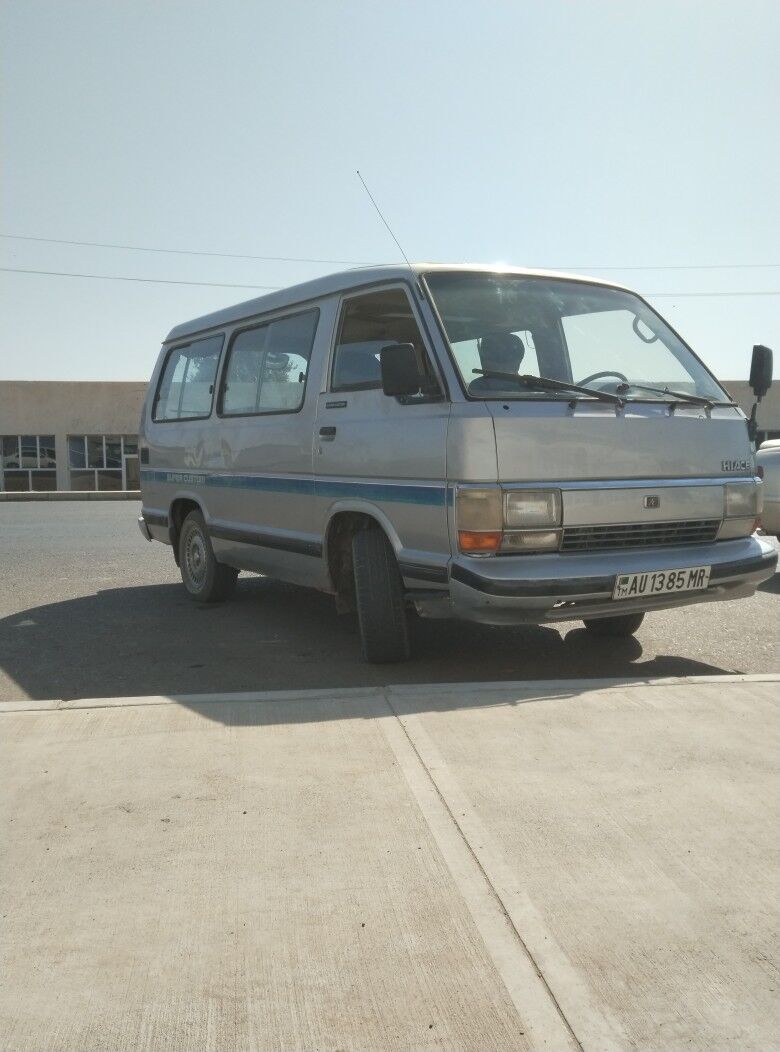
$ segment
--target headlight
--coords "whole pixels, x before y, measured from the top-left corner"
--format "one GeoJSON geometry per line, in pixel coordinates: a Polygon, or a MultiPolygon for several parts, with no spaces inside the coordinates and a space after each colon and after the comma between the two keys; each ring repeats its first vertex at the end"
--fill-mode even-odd
{"type": "Polygon", "coordinates": [[[505,493],[504,520],[507,529],[535,529],[560,525],[561,519],[561,495],[558,489],[541,489],[539,490],[530,490],[510,491],[505,493]]]}
{"type": "Polygon", "coordinates": [[[481,488],[459,488],[457,494],[457,506],[458,528],[471,531],[500,531],[502,527],[502,497],[500,488],[497,486],[481,488]]]}
{"type": "Polygon", "coordinates": [[[729,483],[724,486],[724,519],[718,533],[718,540],[733,539],[750,536],[757,527],[760,514],[763,507],[763,484],[757,480],[751,480],[743,483],[729,483]]]}
{"type": "Polygon", "coordinates": [[[731,483],[725,485],[724,514],[726,518],[745,517],[757,517],[762,509],[763,503],[762,484],[753,480],[743,483],[731,483]]]}
{"type": "Polygon", "coordinates": [[[456,506],[456,521],[460,551],[472,554],[492,554],[500,548],[502,533],[502,492],[498,486],[481,488],[459,487],[457,491],[456,506]]]}
{"type": "Polygon", "coordinates": [[[560,526],[562,511],[560,490],[544,489],[502,491],[500,486],[488,487],[462,487],[457,490],[456,515],[459,549],[465,553],[487,555],[497,552],[518,553],[557,550],[560,543],[560,526]]]}

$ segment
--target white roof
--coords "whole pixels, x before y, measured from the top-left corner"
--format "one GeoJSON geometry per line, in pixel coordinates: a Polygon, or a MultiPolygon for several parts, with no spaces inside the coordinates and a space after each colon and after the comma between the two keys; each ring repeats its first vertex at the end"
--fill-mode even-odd
{"type": "Polygon", "coordinates": [[[586,282],[621,289],[627,288],[616,283],[585,276],[555,271],[520,268],[502,265],[474,264],[410,263],[357,268],[328,275],[260,296],[183,323],[173,328],[166,338],[167,342],[236,323],[275,310],[379,282],[409,280],[411,274],[415,280],[419,274],[458,271],[549,277],[586,282]]]}

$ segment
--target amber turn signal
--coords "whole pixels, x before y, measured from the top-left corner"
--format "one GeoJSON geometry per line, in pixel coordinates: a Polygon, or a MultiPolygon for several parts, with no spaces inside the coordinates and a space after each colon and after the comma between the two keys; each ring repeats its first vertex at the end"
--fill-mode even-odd
{"type": "Polygon", "coordinates": [[[480,552],[485,553],[498,551],[502,537],[502,531],[465,531],[461,530],[458,534],[460,550],[464,552],[480,552]]]}

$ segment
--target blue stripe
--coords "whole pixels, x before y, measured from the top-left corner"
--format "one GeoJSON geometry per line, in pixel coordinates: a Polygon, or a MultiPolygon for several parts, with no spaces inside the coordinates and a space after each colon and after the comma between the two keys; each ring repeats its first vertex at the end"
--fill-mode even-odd
{"type": "Polygon", "coordinates": [[[446,486],[422,486],[381,483],[348,482],[323,479],[316,479],[315,484],[315,495],[320,496],[351,499],[362,498],[369,500],[444,507],[446,499],[446,486]]]}
{"type": "Polygon", "coordinates": [[[206,485],[211,487],[269,492],[290,493],[309,495],[314,494],[314,480],[300,477],[286,477],[282,476],[268,477],[249,475],[233,475],[216,474],[206,476],[206,485]]]}
{"type": "Polygon", "coordinates": [[[197,487],[204,486],[254,491],[309,495],[322,497],[356,499],[444,507],[447,499],[446,485],[415,485],[388,483],[374,483],[286,476],[232,475],[213,473],[148,470],[141,470],[141,481],[192,486],[197,487]]]}

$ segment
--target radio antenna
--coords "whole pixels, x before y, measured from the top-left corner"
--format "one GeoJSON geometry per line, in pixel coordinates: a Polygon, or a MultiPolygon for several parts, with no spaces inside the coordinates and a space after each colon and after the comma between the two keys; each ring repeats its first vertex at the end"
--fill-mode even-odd
{"type": "Polygon", "coordinates": [[[407,266],[411,269],[411,264],[398,239],[393,232],[389,224],[382,213],[378,205],[361,174],[359,170],[355,170],[361,182],[377,213],[393,239],[406,262],[407,266]]]}

